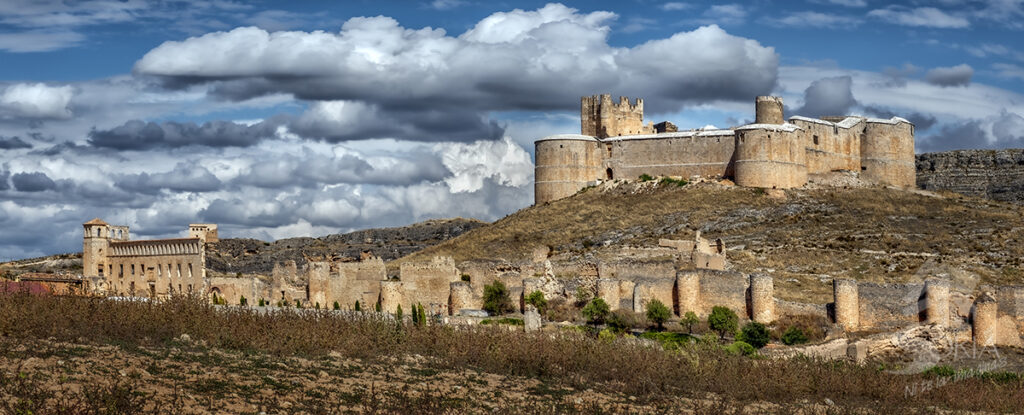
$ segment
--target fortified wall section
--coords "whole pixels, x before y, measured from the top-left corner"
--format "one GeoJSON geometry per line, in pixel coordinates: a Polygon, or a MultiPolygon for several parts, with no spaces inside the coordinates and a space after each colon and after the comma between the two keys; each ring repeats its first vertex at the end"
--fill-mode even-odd
{"type": "Polygon", "coordinates": [[[602,142],[605,149],[604,175],[599,178],[609,180],[618,178],[635,179],[644,173],[653,176],[694,177],[730,177],[734,174],[732,161],[735,150],[735,142],[732,130],[714,130],[710,131],[690,131],[608,138],[602,142]]]}
{"type": "Polygon", "coordinates": [[[914,126],[908,121],[898,117],[890,120],[874,119],[868,119],[861,145],[862,156],[861,177],[869,181],[897,186],[912,187],[916,186],[916,171],[914,147],[914,126]]]}
{"type": "Polygon", "coordinates": [[[635,104],[631,104],[627,97],[622,96],[617,104],[613,103],[610,93],[581,98],[581,134],[602,138],[626,135],[645,134],[654,133],[653,123],[643,124],[643,100],[638,98],[635,104]]]}

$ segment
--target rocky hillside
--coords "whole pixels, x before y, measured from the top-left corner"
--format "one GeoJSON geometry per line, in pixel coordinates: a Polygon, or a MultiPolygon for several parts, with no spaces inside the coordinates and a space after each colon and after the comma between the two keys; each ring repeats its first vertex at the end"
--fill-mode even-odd
{"type": "Polygon", "coordinates": [[[947,190],[967,195],[1002,201],[1020,203],[1024,202],[1024,149],[1007,149],[1005,150],[964,150],[921,154],[917,156],[917,181],[920,188],[928,190],[947,190]]]}
{"type": "Polygon", "coordinates": [[[207,253],[207,268],[215,274],[268,274],[276,263],[294,259],[300,266],[310,259],[357,259],[362,252],[370,252],[388,261],[413,253],[462,234],[486,224],[473,219],[456,218],[426,221],[403,227],[372,229],[315,238],[305,237],[284,239],[273,242],[266,242],[254,239],[224,239],[209,246],[207,253]]]}
{"type": "Polygon", "coordinates": [[[452,255],[457,261],[478,258],[526,259],[535,245],[551,246],[556,259],[600,259],[624,246],[656,246],[659,238],[690,238],[697,229],[710,238],[723,238],[729,250],[727,255],[731,268],[744,272],[764,272],[775,276],[776,288],[784,299],[824,302],[830,298],[832,277],[850,277],[873,282],[917,282],[928,276],[942,274],[983,283],[1016,284],[1024,283],[1024,206],[952,194],[873,187],[849,188],[815,188],[769,191],[710,183],[683,186],[650,182],[636,184],[621,183],[592,188],[568,198],[528,208],[466,234],[396,261],[424,260],[434,255],[452,255]]]}

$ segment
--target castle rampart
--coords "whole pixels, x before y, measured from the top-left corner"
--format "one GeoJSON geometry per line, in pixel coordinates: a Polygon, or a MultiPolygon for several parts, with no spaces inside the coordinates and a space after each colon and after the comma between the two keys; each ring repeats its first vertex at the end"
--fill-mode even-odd
{"type": "Polygon", "coordinates": [[[904,119],[896,117],[886,120],[857,117],[824,117],[828,120],[796,116],[784,119],[782,98],[763,96],[755,98],[755,123],[728,129],[706,129],[682,131],[669,122],[643,125],[643,101],[638,99],[634,106],[625,96],[615,105],[608,94],[581,98],[581,133],[550,136],[536,142],[535,203],[543,203],[572,195],[584,187],[611,180],[633,180],[643,175],[650,176],[728,178],[741,186],[767,188],[791,188],[806,185],[809,175],[840,171],[856,172],[864,181],[894,186],[913,187],[916,181],[913,125],[904,119]]]}

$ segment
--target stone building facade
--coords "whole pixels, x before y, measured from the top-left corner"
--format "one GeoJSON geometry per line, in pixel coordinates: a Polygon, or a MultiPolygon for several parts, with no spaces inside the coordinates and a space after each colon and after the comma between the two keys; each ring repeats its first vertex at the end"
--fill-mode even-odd
{"type": "Polygon", "coordinates": [[[111,225],[97,218],[83,224],[84,231],[83,252],[83,277],[95,279],[100,283],[93,290],[110,295],[133,296],[156,298],[179,293],[206,293],[205,244],[208,240],[216,241],[216,225],[191,225],[189,229],[190,238],[130,241],[129,227],[111,225]]]}
{"type": "Polygon", "coordinates": [[[581,134],[553,135],[536,141],[535,202],[542,203],[573,195],[582,188],[605,180],[634,179],[644,174],[652,176],[730,178],[739,186],[770,188],[791,188],[806,185],[809,175],[840,171],[857,172],[864,181],[912,188],[916,182],[913,124],[902,118],[878,119],[853,116],[819,119],[797,116],[790,117],[788,123],[783,117],[783,103],[780,97],[757,97],[755,101],[755,123],[728,129],[707,129],[680,131],[671,123],[643,124],[643,101],[639,98],[634,105],[624,96],[616,104],[606,95],[581,98],[581,134]]]}

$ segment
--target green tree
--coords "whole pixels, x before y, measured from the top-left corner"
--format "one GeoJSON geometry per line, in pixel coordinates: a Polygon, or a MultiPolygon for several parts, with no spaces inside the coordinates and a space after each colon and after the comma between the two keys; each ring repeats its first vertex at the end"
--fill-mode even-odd
{"type": "Polygon", "coordinates": [[[671,316],[671,312],[666,305],[659,300],[653,299],[646,304],[646,316],[648,320],[656,324],[658,330],[664,330],[664,324],[671,316]]]}
{"type": "Polygon", "coordinates": [[[361,310],[361,306],[359,301],[358,300],[355,302],[354,309],[355,311],[360,312],[361,310]]]}
{"type": "Polygon", "coordinates": [[[710,328],[718,333],[721,339],[724,339],[726,334],[732,334],[736,332],[738,328],[738,317],[735,312],[728,308],[723,306],[714,306],[711,313],[708,318],[708,323],[710,328]]]}
{"type": "Polygon", "coordinates": [[[809,340],[801,328],[795,326],[791,326],[785,331],[781,337],[782,342],[786,345],[790,345],[801,344],[805,343],[809,340]]]}
{"type": "Polygon", "coordinates": [[[421,326],[425,326],[427,321],[427,318],[425,313],[424,308],[420,302],[417,306],[418,308],[419,325],[421,326]]]}
{"type": "Polygon", "coordinates": [[[378,314],[379,313],[382,311],[382,307],[379,301],[375,305],[375,310],[378,314]]]}
{"type": "Polygon", "coordinates": [[[296,308],[302,308],[302,306],[300,300],[295,300],[295,304],[296,308]]]}
{"type": "Polygon", "coordinates": [[[403,317],[403,311],[401,306],[400,303],[397,307],[396,314],[395,313],[396,319],[400,322],[401,322],[403,317]]]}
{"type": "Polygon", "coordinates": [[[411,304],[411,318],[413,325],[418,325],[418,310],[415,304],[411,304]]]}
{"type": "Polygon", "coordinates": [[[686,325],[688,332],[688,334],[692,334],[692,327],[700,322],[700,321],[696,314],[691,311],[687,311],[683,317],[680,322],[681,325],[686,325]]]}
{"type": "Polygon", "coordinates": [[[340,310],[340,305],[338,301],[334,301],[333,306],[333,310],[340,310]]]}
{"type": "Polygon", "coordinates": [[[493,315],[500,315],[513,311],[513,306],[509,294],[509,290],[499,279],[484,287],[484,302],[483,306],[484,310],[493,315]]]}
{"type": "Polygon", "coordinates": [[[258,301],[258,305],[259,307],[263,307],[266,306],[266,303],[264,299],[262,298],[261,297],[258,301]]]}
{"type": "Polygon", "coordinates": [[[319,310],[320,309],[320,305],[319,302],[316,302],[315,305],[315,309],[319,310]]]}
{"type": "Polygon", "coordinates": [[[737,339],[747,343],[756,348],[759,349],[765,346],[770,340],[770,335],[768,329],[764,324],[752,321],[744,325],[737,339]]]}
{"type": "Polygon", "coordinates": [[[545,308],[547,304],[547,301],[544,296],[543,292],[536,290],[531,293],[526,297],[525,302],[528,304],[532,305],[537,309],[539,313],[543,313],[545,308]]]}
{"type": "Polygon", "coordinates": [[[239,302],[240,306],[247,306],[247,299],[243,296],[241,296],[239,302]]]}
{"type": "Polygon", "coordinates": [[[604,323],[610,311],[608,304],[602,299],[598,297],[594,299],[582,309],[582,314],[588,321],[588,323],[596,325],[604,323]]]}

